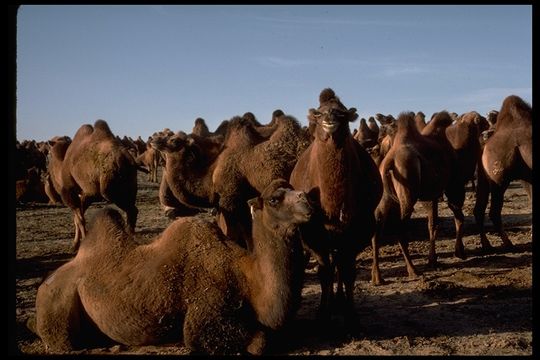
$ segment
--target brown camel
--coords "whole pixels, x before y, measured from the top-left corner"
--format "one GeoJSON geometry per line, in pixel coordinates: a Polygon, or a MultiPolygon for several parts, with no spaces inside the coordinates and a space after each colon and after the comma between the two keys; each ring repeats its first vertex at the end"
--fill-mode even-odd
{"type": "Polygon", "coordinates": [[[384,188],[383,196],[374,214],[377,220],[377,230],[372,239],[373,260],[372,273],[372,283],[378,285],[384,282],[380,274],[378,262],[378,243],[390,214],[397,210],[399,214],[399,220],[396,225],[399,235],[399,242],[410,278],[417,276],[417,272],[410,258],[408,250],[408,228],[415,203],[419,200],[428,212],[428,225],[430,240],[429,265],[435,267],[436,261],[435,240],[436,236],[437,210],[438,201],[446,187],[455,165],[455,156],[446,138],[445,129],[453,122],[447,112],[441,112],[434,116],[424,129],[425,135],[420,134],[415,123],[413,112],[399,114],[397,122],[397,129],[391,149],[382,161],[379,168],[384,188]]]}
{"type": "Polygon", "coordinates": [[[60,193],[63,186],[62,173],[62,165],[67,150],[72,141],[70,137],[66,136],[56,136],[47,142],[50,144],[49,159],[45,186],[45,190],[51,200],[52,200],[56,203],[62,203],[62,199],[60,193]]]}
{"type": "Polygon", "coordinates": [[[414,119],[415,119],[415,123],[419,132],[423,132],[422,131],[426,125],[425,118],[425,114],[422,112],[420,111],[416,113],[414,119]]]}
{"type": "Polygon", "coordinates": [[[168,186],[178,201],[189,207],[202,208],[217,208],[220,216],[220,225],[227,236],[246,246],[250,231],[250,219],[249,210],[245,204],[248,199],[262,192],[267,185],[275,178],[288,178],[301,151],[307,147],[308,140],[304,137],[304,133],[297,120],[289,116],[282,116],[276,119],[274,125],[262,126],[254,126],[252,118],[233,117],[227,124],[227,132],[224,140],[219,137],[199,137],[195,135],[178,134],[174,137],[154,141],[153,145],[167,154],[166,171],[168,186]]]}
{"type": "Polygon", "coordinates": [[[455,153],[457,165],[445,190],[448,200],[448,204],[454,215],[456,231],[455,256],[465,260],[466,256],[464,246],[462,241],[463,235],[463,230],[464,216],[462,209],[464,203],[466,190],[466,184],[470,181],[474,181],[474,177],[481,154],[479,136],[479,128],[485,120],[481,115],[474,111],[472,111],[462,115],[458,121],[446,128],[445,134],[455,153]]]}
{"type": "Polygon", "coordinates": [[[61,184],[58,190],[64,203],[74,212],[75,235],[73,243],[73,249],[78,250],[81,239],[86,236],[84,213],[94,199],[102,198],[113,203],[126,212],[129,229],[134,232],[138,210],[135,205],[137,190],[137,166],[134,159],[120,142],[112,133],[107,123],[103,120],[97,120],[93,127],[88,124],[82,125],[75,135],[72,142],[67,148],[61,167],[61,184]]]}
{"type": "Polygon", "coordinates": [[[518,96],[512,95],[504,99],[500,111],[496,117],[495,129],[493,133],[485,143],[478,172],[478,181],[474,214],[476,222],[479,226],[482,248],[486,250],[490,249],[491,245],[485,233],[484,226],[484,216],[489,196],[491,193],[491,202],[489,216],[493,223],[495,229],[503,241],[503,247],[510,249],[514,247],[503,228],[501,216],[505,191],[512,180],[520,179],[532,202],[532,108],[518,96]]]}
{"type": "Polygon", "coordinates": [[[300,301],[303,267],[298,268],[298,258],[303,256],[296,226],[309,220],[312,210],[304,193],[292,190],[284,180],[276,180],[269,185],[262,195],[249,201],[253,220],[253,250],[249,252],[226,238],[216,224],[201,217],[186,217],[175,221],[149,244],[139,245],[126,230],[124,221],[117,211],[110,208],[100,209],[76,257],[59,268],[40,285],[36,299],[36,318],[28,324],[42,339],[49,352],[60,353],[91,346],[104,346],[97,340],[107,338],[119,343],[138,346],[183,341],[186,347],[195,352],[213,354],[231,354],[240,353],[261,354],[265,349],[267,334],[280,329],[294,314],[300,301]]]}
{"type": "Polygon", "coordinates": [[[374,210],[380,199],[382,192],[381,178],[375,164],[370,156],[352,136],[348,123],[357,120],[356,108],[347,109],[341,102],[332,89],[326,88],[319,95],[319,109],[309,109],[308,121],[315,126],[314,140],[300,157],[291,175],[290,181],[295,189],[305,191],[315,207],[315,212],[311,222],[301,226],[302,240],[319,265],[318,270],[321,287],[321,300],[318,312],[324,322],[331,316],[331,307],[334,295],[333,285],[335,268],[337,265],[337,300],[344,302],[343,308],[348,325],[354,325],[354,283],[356,275],[356,255],[368,245],[375,228],[374,210]]]}
{"type": "Polygon", "coordinates": [[[377,127],[377,132],[373,131],[367,124],[366,119],[362,118],[359,125],[358,130],[353,137],[360,144],[363,148],[368,149],[372,148],[378,144],[379,129],[377,127]]]}
{"type": "Polygon", "coordinates": [[[215,204],[212,177],[214,169],[217,165],[217,159],[223,148],[223,137],[204,137],[193,134],[189,136],[181,131],[171,136],[155,137],[150,144],[156,149],[165,154],[166,159],[160,192],[160,198],[169,198],[168,202],[173,201],[171,194],[177,202],[188,208],[199,209],[212,208],[215,204]]]}

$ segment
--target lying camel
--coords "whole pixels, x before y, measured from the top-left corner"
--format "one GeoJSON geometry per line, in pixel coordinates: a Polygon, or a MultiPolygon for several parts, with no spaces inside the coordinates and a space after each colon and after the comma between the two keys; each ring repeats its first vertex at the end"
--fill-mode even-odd
{"type": "Polygon", "coordinates": [[[474,214],[476,222],[479,226],[482,248],[486,250],[490,249],[491,245],[485,233],[484,226],[484,216],[489,196],[491,192],[491,203],[489,215],[495,228],[502,240],[504,248],[512,248],[513,245],[502,227],[501,212],[503,206],[504,194],[510,182],[515,179],[520,179],[532,202],[532,108],[518,96],[512,95],[504,99],[500,111],[496,116],[495,129],[493,133],[485,143],[478,172],[478,181],[474,214]]]}
{"type": "Polygon", "coordinates": [[[200,217],[187,217],[176,220],[149,244],[139,245],[125,229],[124,221],[116,210],[107,207],[99,211],[76,257],[59,268],[40,285],[36,299],[36,319],[29,322],[51,353],[65,352],[88,346],[90,340],[107,337],[119,343],[138,346],[182,341],[193,351],[214,354],[226,354],[242,352],[260,354],[264,351],[267,334],[279,329],[292,317],[300,302],[303,268],[301,243],[296,230],[298,225],[309,220],[312,210],[304,193],[292,190],[286,181],[278,178],[268,186],[260,197],[249,200],[253,221],[253,250],[249,252],[226,238],[216,224],[200,217]]]}

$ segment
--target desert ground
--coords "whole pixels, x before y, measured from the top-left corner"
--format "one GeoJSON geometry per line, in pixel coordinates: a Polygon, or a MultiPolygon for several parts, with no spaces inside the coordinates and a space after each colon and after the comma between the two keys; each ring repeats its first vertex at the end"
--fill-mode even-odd
{"type": "MultiPolygon", "coordinates": [[[[426,268],[429,245],[425,215],[418,203],[413,218],[410,249],[413,261],[422,275],[414,279],[408,279],[404,261],[396,241],[390,235],[381,248],[381,272],[388,284],[380,286],[370,285],[371,247],[367,247],[357,258],[357,275],[355,294],[358,323],[354,329],[346,332],[342,316],[333,316],[330,326],[320,326],[316,318],[320,292],[315,265],[311,261],[307,269],[302,305],[294,321],[272,340],[267,353],[278,355],[531,355],[533,331],[532,268],[532,206],[519,182],[513,182],[505,195],[503,219],[509,237],[516,247],[511,253],[499,250],[502,243],[486,214],[486,225],[489,240],[496,248],[493,252],[485,254],[480,251],[480,239],[473,219],[474,194],[469,188],[464,208],[466,217],[464,243],[469,256],[465,261],[453,257],[455,235],[454,222],[446,203],[439,204],[440,225],[437,243],[439,265],[437,269],[426,268]]],[[[66,207],[42,204],[24,204],[16,206],[15,316],[16,322],[14,331],[18,350],[21,354],[42,355],[47,353],[41,340],[26,328],[26,320],[34,314],[36,291],[43,277],[71,259],[74,255],[70,250],[73,233],[72,215],[66,207]]],[[[166,217],[158,202],[158,184],[148,182],[145,174],[140,173],[137,204],[139,211],[135,238],[141,243],[148,243],[173,221],[166,217]]],[[[181,343],[138,347],[121,345],[77,351],[72,354],[153,354],[186,355],[190,352],[181,343]]],[[[87,211],[87,218],[97,209],[108,204],[96,203],[87,211]]]]}

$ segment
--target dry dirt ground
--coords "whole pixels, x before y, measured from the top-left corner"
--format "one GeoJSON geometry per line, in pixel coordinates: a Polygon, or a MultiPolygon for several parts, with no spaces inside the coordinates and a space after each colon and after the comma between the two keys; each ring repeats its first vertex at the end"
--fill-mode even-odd
{"type": "MultiPolygon", "coordinates": [[[[376,287],[370,284],[371,248],[367,248],[358,256],[355,294],[358,323],[355,329],[345,331],[342,317],[336,315],[328,326],[321,327],[316,319],[320,290],[313,263],[308,266],[302,306],[295,321],[274,340],[268,350],[270,354],[297,355],[531,355],[533,325],[532,294],[532,210],[527,195],[518,182],[514,182],[506,192],[503,213],[503,221],[511,241],[516,245],[516,250],[511,252],[496,251],[483,255],[479,249],[480,243],[472,215],[475,195],[469,191],[464,209],[466,217],[464,243],[469,255],[467,260],[459,260],[453,256],[454,242],[454,223],[446,204],[439,204],[440,226],[437,248],[439,267],[435,270],[426,268],[428,248],[426,221],[421,206],[417,206],[413,220],[410,250],[414,262],[423,275],[416,279],[408,279],[400,247],[391,240],[381,248],[381,272],[388,284],[376,287]]],[[[16,315],[15,336],[18,349],[23,354],[45,354],[45,349],[41,341],[25,327],[26,321],[34,312],[36,290],[43,276],[72,258],[70,248],[73,230],[71,213],[65,207],[40,204],[27,204],[16,208],[16,315]]],[[[142,243],[148,242],[162,231],[171,221],[165,217],[157,201],[158,184],[148,183],[145,175],[139,174],[137,240],[142,243]]],[[[135,347],[122,345],[76,352],[76,354],[188,354],[187,349],[180,344],[135,347]]],[[[486,215],[487,235],[494,246],[499,247],[502,243],[492,229],[492,224],[486,215]]],[[[99,203],[91,206],[87,214],[107,204],[99,203]]]]}

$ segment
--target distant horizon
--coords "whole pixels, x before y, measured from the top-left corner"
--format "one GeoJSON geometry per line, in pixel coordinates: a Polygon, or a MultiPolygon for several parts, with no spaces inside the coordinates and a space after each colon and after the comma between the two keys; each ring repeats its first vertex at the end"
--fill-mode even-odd
{"type": "MultiPolygon", "coordinates": [[[[339,5],[202,5],[151,6],[147,5],[21,5],[17,17],[17,81],[16,136],[18,140],[48,140],[57,135],[73,136],[80,126],[101,119],[106,120],[115,135],[144,138],[165,128],[190,133],[196,118],[202,117],[213,132],[222,121],[249,111],[263,124],[268,123],[274,110],[280,109],[306,126],[308,109],[318,107],[318,96],[322,89],[330,86],[346,107],[355,107],[361,119],[380,113],[397,117],[402,111],[425,112],[427,121],[434,112],[445,110],[460,114],[474,110],[485,116],[490,110],[500,110],[503,99],[516,94],[532,106],[532,5],[339,5]]],[[[350,124],[351,132],[360,125],[357,121],[350,124]]]]}

